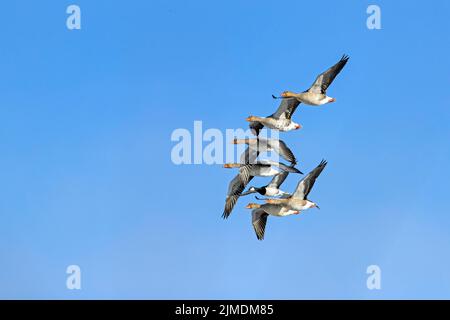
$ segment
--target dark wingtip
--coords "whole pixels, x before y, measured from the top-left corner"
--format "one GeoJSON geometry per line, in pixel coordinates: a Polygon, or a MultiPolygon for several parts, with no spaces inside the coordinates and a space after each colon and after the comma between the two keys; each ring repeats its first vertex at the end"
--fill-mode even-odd
{"type": "Polygon", "coordinates": [[[296,163],[291,163],[291,165],[287,168],[290,168],[286,171],[294,173],[303,174],[303,172],[302,172],[298,169],[295,167],[296,163]]]}
{"type": "Polygon", "coordinates": [[[227,213],[225,210],[222,215],[223,220],[224,219],[228,219],[228,218],[230,215],[230,213],[227,213]]]}
{"type": "Polygon", "coordinates": [[[344,54],[341,59],[341,61],[347,62],[349,60],[349,56],[345,54],[344,54]]]}
{"type": "Polygon", "coordinates": [[[274,99],[278,99],[278,97],[276,97],[276,96],[272,94],[272,98],[274,99]]]}

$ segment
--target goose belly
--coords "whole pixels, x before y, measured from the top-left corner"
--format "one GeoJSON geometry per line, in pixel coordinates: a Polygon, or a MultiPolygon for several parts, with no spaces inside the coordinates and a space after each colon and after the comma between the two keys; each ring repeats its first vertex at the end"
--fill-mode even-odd
{"type": "Polygon", "coordinates": [[[310,205],[304,200],[290,200],[288,203],[289,208],[293,210],[296,210],[301,211],[310,208],[310,205]]]}
{"type": "Polygon", "coordinates": [[[282,210],[282,213],[281,211],[280,216],[286,216],[294,214],[296,214],[299,212],[295,210],[282,210]]]}
{"type": "Polygon", "coordinates": [[[288,209],[289,208],[283,207],[282,208],[277,210],[273,213],[271,214],[278,217],[282,217],[290,215],[297,213],[297,211],[288,209]]]}
{"type": "Polygon", "coordinates": [[[270,119],[269,117],[268,121],[269,120],[266,126],[272,129],[280,130],[281,131],[285,131],[290,124],[291,122],[291,120],[287,119],[270,119]]]}
{"type": "Polygon", "coordinates": [[[276,170],[271,167],[262,167],[261,169],[260,167],[258,174],[256,175],[265,177],[269,176],[273,176],[279,173],[280,172],[276,170]]]}
{"type": "Polygon", "coordinates": [[[270,204],[265,204],[264,206],[264,210],[269,214],[273,216],[282,216],[287,215],[284,213],[288,211],[289,210],[284,207],[278,206],[280,205],[270,204]]]}
{"type": "Polygon", "coordinates": [[[326,103],[326,96],[322,94],[306,93],[300,98],[301,102],[305,104],[314,106],[318,106],[322,105],[326,103]]]}
{"type": "Polygon", "coordinates": [[[276,188],[270,187],[268,188],[266,188],[266,192],[265,195],[268,196],[278,196],[280,194],[280,190],[276,188]]]}

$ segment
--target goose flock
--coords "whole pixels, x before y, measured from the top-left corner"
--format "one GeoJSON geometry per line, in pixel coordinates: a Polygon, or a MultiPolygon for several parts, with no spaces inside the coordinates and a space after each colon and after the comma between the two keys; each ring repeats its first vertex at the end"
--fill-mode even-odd
{"type": "Polygon", "coordinates": [[[280,187],[290,173],[295,174],[304,174],[296,168],[297,160],[291,149],[281,139],[268,139],[259,137],[260,131],[265,127],[283,132],[300,129],[302,126],[291,119],[300,102],[306,105],[319,106],[336,101],[336,99],[328,96],[326,92],[329,86],[346,64],[350,57],[344,55],[335,65],[317,76],[310,88],[300,93],[285,91],[278,97],[273,95],[273,99],[281,99],[281,103],[275,113],[267,117],[249,116],[246,120],[250,122],[249,127],[256,138],[236,139],[232,140],[234,144],[244,144],[248,146],[242,154],[238,163],[225,163],[223,168],[238,168],[238,173],[229,184],[224,210],[222,216],[225,220],[229,217],[235,205],[240,197],[255,193],[265,197],[263,198],[254,197],[265,202],[262,204],[250,203],[245,207],[252,210],[252,224],[258,240],[263,240],[267,221],[269,215],[281,217],[300,213],[304,210],[311,208],[320,208],[317,204],[307,198],[316,180],[327,164],[327,161],[323,160],[299,182],[293,193],[282,191],[280,187]],[[245,192],[245,188],[254,177],[273,177],[267,185],[258,187],[250,186],[245,192]],[[275,152],[290,164],[273,161],[259,159],[260,155],[267,152],[275,152]]]}

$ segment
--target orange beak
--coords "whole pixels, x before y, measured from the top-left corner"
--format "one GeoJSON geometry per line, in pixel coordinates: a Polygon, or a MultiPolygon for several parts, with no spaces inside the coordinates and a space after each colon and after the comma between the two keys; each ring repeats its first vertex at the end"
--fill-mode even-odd
{"type": "Polygon", "coordinates": [[[329,101],[329,103],[335,102],[337,100],[335,98],[331,98],[329,101]]]}
{"type": "Polygon", "coordinates": [[[226,168],[231,168],[232,167],[231,164],[224,164],[223,167],[226,168]]]}
{"type": "Polygon", "coordinates": [[[286,91],[282,93],[281,96],[282,97],[287,97],[288,95],[286,91]]]}
{"type": "Polygon", "coordinates": [[[250,116],[245,119],[245,120],[250,122],[253,121],[254,117],[252,116],[250,116]]]}
{"type": "Polygon", "coordinates": [[[302,126],[298,124],[295,126],[295,130],[297,130],[301,128],[302,126]]]}

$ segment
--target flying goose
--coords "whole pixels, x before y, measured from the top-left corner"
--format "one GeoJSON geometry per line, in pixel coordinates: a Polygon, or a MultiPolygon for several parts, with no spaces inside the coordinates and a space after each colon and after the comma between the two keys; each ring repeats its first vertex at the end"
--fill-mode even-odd
{"type": "Polygon", "coordinates": [[[277,167],[283,171],[294,173],[298,173],[303,174],[303,173],[293,166],[289,166],[283,163],[269,160],[259,160],[253,164],[231,163],[227,163],[222,166],[225,168],[239,168],[244,180],[246,182],[249,176],[263,176],[261,177],[274,176],[280,172],[272,167],[277,167]]]}
{"type": "Polygon", "coordinates": [[[327,164],[328,161],[322,160],[318,166],[305,176],[306,177],[299,182],[295,191],[290,197],[283,199],[264,199],[266,203],[271,204],[276,204],[284,206],[288,208],[288,209],[301,211],[307,209],[315,207],[320,209],[316,203],[306,199],[313,186],[317,178],[321,173],[327,164]]]}
{"type": "Polygon", "coordinates": [[[250,122],[249,126],[253,133],[258,136],[261,129],[265,126],[269,128],[274,129],[281,131],[288,131],[300,129],[301,125],[291,120],[292,115],[295,111],[300,102],[297,98],[283,98],[276,112],[269,116],[265,117],[249,116],[246,120],[250,122]]]}
{"type": "Polygon", "coordinates": [[[267,217],[270,215],[280,217],[286,216],[300,213],[296,210],[291,210],[283,205],[271,204],[262,204],[262,205],[254,203],[250,203],[245,207],[252,210],[252,224],[256,234],[258,240],[264,240],[265,229],[267,221],[267,217]]]}
{"type": "Polygon", "coordinates": [[[246,150],[241,156],[241,162],[246,163],[251,163],[250,161],[255,161],[260,152],[265,152],[274,151],[293,165],[297,163],[296,159],[293,153],[287,146],[284,141],[277,139],[254,138],[238,139],[235,138],[232,143],[237,144],[246,144],[249,146],[246,150]]]}
{"type": "MultiPolygon", "coordinates": [[[[339,73],[344,67],[349,59],[348,55],[343,55],[341,59],[334,65],[324,72],[317,76],[317,78],[309,89],[303,92],[299,93],[294,93],[290,91],[284,91],[279,98],[293,98],[308,105],[312,105],[317,106],[332,102],[333,102],[337,99],[327,96],[326,93],[327,89],[332,82],[339,73]]],[[[278,97],[273,96],[274,98],[278,97]]]]}
{"type": "Polygon", "coordinates": [[[291,195],[279,189],[280,185],[284,182],[289,173],[290,172],[283,171],[274,176],[269,184],[265,186],[261,187],[256,187],[252,186],[245,192],[240,195],[243,196],[254,193],[259,193],[260,195],[273,197],[274,196],[289,196],[291,195]]]}
{"type": "Polygon", "coordinates": [[[233,178],[229,185],[228,191],[222,216],[225,219],[229,217],[238,199],[251,179],[255,176],[272,176],[277,174],[280,172],[272,168],[272,166],[279,167],[281,170],[294,173],[301,173],[298,169],[285,165],[286,164],[265,160],[267,161],[260,161],[254,164],[248,164],[232,163],[224,164],[224,168],[239,168],[239,174],[233,178]]]}

